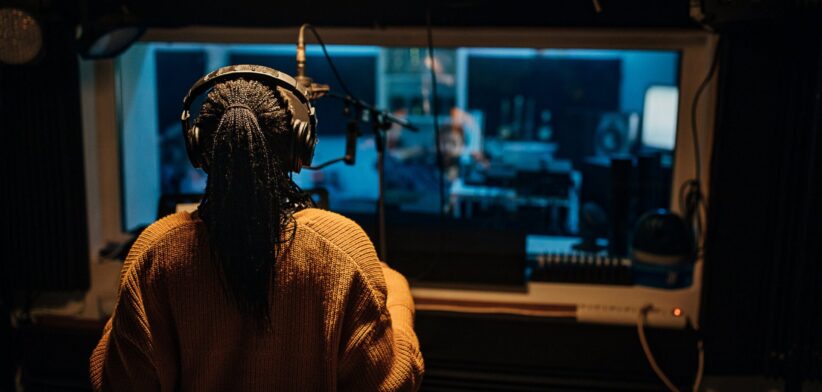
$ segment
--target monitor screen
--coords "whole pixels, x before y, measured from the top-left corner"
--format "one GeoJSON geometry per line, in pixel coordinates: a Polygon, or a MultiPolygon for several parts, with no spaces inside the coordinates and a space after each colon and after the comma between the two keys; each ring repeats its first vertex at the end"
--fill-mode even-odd
{"type": "Polygon", "coordinates": [[[644,101],[642,133],[642,143],[644,147],[647,147],[670,151],[674,149],[676,137],[679,90],[677,86],[651,86],[645,93],[644,101]]]}

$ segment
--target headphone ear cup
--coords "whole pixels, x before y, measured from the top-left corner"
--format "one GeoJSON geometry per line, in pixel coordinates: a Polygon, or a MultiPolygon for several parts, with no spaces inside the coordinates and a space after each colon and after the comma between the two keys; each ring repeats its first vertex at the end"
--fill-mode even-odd
{"type": "Polygon", "coordinates": [[[301,95],[298,96],[295,92],[278,86],[278,90],[287,104],[292,116],[291,127],[293,132],[292,147],[292,165],[291,170],[294,172],[299,172],[303,166],[310,166],[313,157],[316,140],[315,130],[316,124],[315,110],[305,96],[301,95]]]}
{"type": "Polygon", "coordinates": [[[203,160],[201,147],[200,144],[200,130],[196,125],[189,128],[186,133],[186,146],[188,155],[191,162],[194,167],[198,168],[202,167],[203,160]]]}
{"type": "Polygon", "coordinates": [[[294,134],[294,138],[292,155],[292,171],[299,173],[301,170],[302,166],[310,166],[313,155],[313,148],[309,148],[309,140],[311,136],[310,125],[300,120],[295,118],[292,122],[292,127],[294,134]]]}
{"type": "Polygon", "coordinates": [[[303,152],[303,156],[302,161],[304,165],[310,166],[312,163],[315,150],[316,142],[317,144],[316,129],[310,124],[304,124],[305,130],[304,129],[305,136],[304,138],[305,142],[303,152]]]}

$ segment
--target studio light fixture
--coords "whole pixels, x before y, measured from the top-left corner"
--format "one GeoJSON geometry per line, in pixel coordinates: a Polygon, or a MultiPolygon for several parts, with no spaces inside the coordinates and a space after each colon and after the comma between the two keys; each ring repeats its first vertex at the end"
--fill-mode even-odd
{"type": "Polygon", "coordinates": [[[77,34],[78,50],[81,56],[87,59],[99,59],[115,57],[127,49],[142,36],[146,29],[125,7],[121,7],[116,11],[93,19],[89,19],[79,26],[77,34]]]}
{"type": "Polygon", "coordinates": [[[29,63],[35,60],[38,56],[42,49],[43,43],[43,34],[41,25],[37,19],[27,12],[21,9],[12,7],[2,7],[0,10],[0,62],[11,65],[20,65],[29,63]]]}

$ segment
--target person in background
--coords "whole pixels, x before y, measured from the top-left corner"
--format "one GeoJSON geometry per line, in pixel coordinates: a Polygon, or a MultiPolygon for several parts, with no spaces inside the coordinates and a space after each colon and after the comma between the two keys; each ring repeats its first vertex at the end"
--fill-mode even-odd
{"type": "Polygon", "coordinates": [[[204,142],[204,156],[209,163],[206,193],[196,213],[180,212],[161,219],[146,229],[135,243],[122,268],[118,301],[89,363],[94,390],[185,391],[235,391],[258,390],[297,391],[413,391],[419,388],[425,366],[413,327],[414,305],[406,278],[380,261],[370,240],[357,224],[335,213],[317,209],[289,178],[291,114],[279,90],[259,82],[235,78],[215,85],[204,102],[197,121],[204,142]]]}
{"type": "Polygon", "coordinates": [[[449,183],[454,181],[458,178],[466,176],[466,171],[487,169],[489,162],[482,150],[482,131],[473,115],[455,106],[450,109],[449,122],[442,127],[442,133],[440,143],[443,159],[444,172],[449,183]]]}

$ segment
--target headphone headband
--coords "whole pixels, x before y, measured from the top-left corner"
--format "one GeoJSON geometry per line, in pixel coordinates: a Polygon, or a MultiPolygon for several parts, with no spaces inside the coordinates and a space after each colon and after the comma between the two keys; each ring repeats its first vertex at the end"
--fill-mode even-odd
{"type": "Polygon", "coordinates": [[[189,158],[195,167],[203,166],[199,129],[190,125],[190,106],[196,98],[219,83],[240,78],[257,81],[281,90],[292,115],[292,125],[295,141],[295,150],[292,159],[292,171],[299,172],[303,165],[310,165],[316,141],[316,115],[309,98],[308,90],[289,75],[274,69],[258,65],[241,64],[222,67],[200,78],[190,89],[183,100],[183,108],[181,116],[181,121],[189,158]]]}
{"type": "Polygon", "coordinates": [[[308,92],[306,88],[296,83],[295,79],[289,75],[274,69],[257,65],[233,65],[222,67],[200,78],[191,88],[183,100],[183,107],[184,113],[188,111],[194,99],[215,85],[228,80],[235,79],[240,77],[265,83],[269,83],[273,82],[279,87],[283,87],[296,95],[304,104],[309,103],[308,92]]]}

